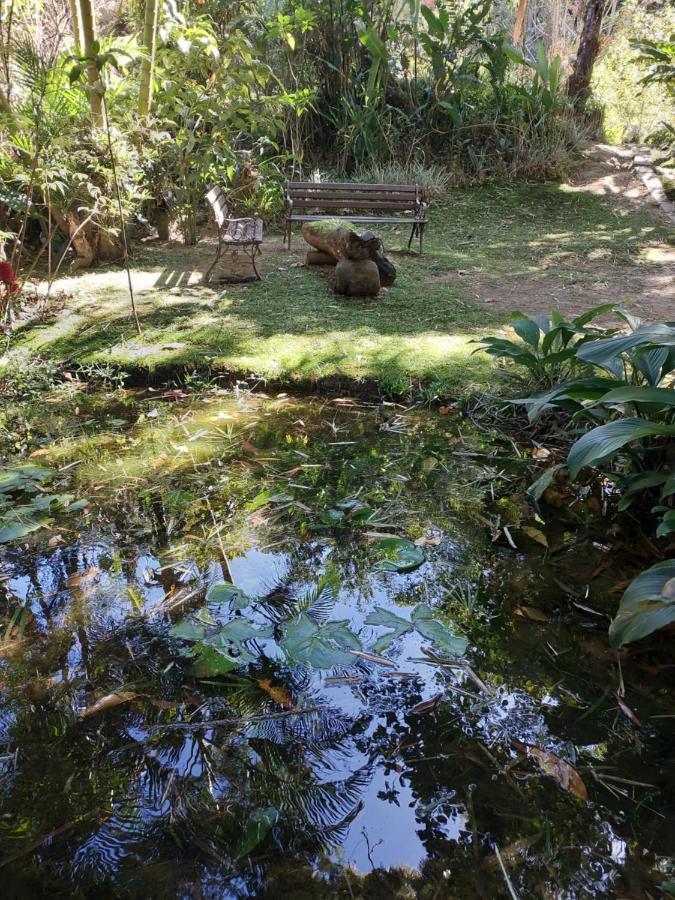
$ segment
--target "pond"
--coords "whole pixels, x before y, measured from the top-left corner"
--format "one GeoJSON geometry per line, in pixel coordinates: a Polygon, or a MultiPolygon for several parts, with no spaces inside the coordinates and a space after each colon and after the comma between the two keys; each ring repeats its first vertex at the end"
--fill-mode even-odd
{"type": "Polygon", "coordinates": [[[100,391],[66,384],[16,428],[31,458],[8,463],[0,482],[0,621],[0,819],[4,896],[289,897],[560,898],[658,895],[658,886],[675,878],[675,806],[673,670],[638,650],[618,665],[605,636],[621,577],[606,520],[580,497],[558,509],[533,504],[526,495],[537,461],[502,434],[480,429],[454,408],[441,411],[233,391],[100,391]]]}

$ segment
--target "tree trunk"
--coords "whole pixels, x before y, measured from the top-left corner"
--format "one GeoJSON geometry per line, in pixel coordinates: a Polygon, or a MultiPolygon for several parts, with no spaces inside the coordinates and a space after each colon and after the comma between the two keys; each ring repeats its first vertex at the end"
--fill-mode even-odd
{"type": "Polygon", "coordinates": [[[596,58],[598,53],[600,40],[600,31],[605,4],[605,0],[587,0],[584,12],[584,19],[576,58],[567,86],[567,94],[574,102],[576,108],[582,111],[590,94],[590,83],[596,58]]]}
{"type": "Polygon", "coordinates": [[[344,259],[372,259],[380,247],[380,240],[374,232],[370,231],[359,232],[330,221],[306,222],[302,227],[302,232],[304,240],[316,249],[324,252],[332,256],[337,260],[344,259]]]}
{"type": "Polygon", "coordinates": [[[145,9],[143,40],[146,55],[141,64],[138,113],[142,117],[146,117],[150,114],[152,102],[152,91],[157,39],[159,8],[160,4],[159,0],[146,0],[145,9]]]}
{"type": "Polygon", "coordinates": [[[73,0],[79,7],[81,26],[82,45],[81,47],[82,53],[88,60],[86,66],[89,98],[92,114],[92,122],[95,127],[103,127],[102,102],[101,96],[102,88],[100,79],[101,77],[93,58],[95,56],[94,45],[96,38],[95,7],[95,0],[73,0]]]}
{"type": "Polygon", "coordinates": [[[524,28],[528,4],[528,0],[519,0],[519,3],[513,32],[512,41],[514,47],[518,45],[523,35],[524,28]]]}
{"type": "Polygon", "coordinates": [[[77,56],[81,55],[82,51],[82,26],[79,3],[79,0],[69,0],[74,51],[77,56]]]}

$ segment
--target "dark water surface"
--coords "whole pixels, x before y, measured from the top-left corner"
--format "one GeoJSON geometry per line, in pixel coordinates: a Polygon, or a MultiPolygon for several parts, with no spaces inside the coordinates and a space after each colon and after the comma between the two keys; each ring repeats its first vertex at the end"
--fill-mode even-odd
{"type": "Polygon", "coordinates": [[[639,719],[639,726],[618,706],[619,671],[605,634],[622,576],[604,519],[542,507],[540,519],[524,494],[533,471],[508,440],[479,432],[457,417],[395,407],[218,393],[189,397],[88,394],[55,401],[34,426],[41,452],[30,461],[55,471],[47,489],[89,500],[85,510],[54,512],[43,528],[0,548],[0,834],[3,897],[324,897],[521,898],[659,897],[661,884],[675,877],[675,805],[673,671],[641,649],[622,661],[625,702],[639,719]],[[441,631],[469,641],[461,657],[413,629],[376,652],[388,628],[365,621],[379,608],[408,621],[418,603],[431,609],[441,631]],[[222,670],[194,657],[199,642],[169,632],[180,621],[209,635],[235,619],[252,623],[264,637],[221,647],[222,670]],[[318,628],[316,664],[296,663],[283,648],[285,629],[309,609],[318,628]],[[387,534],[418,541],[426,559],[412,571],[387,571],[380,542],[387,534]],[[320,661],[333,622],[343,622],[361,650],[336,666],[320,661]],[[253,600],[242,608],[206,590],[229,580],[253,600]]]}

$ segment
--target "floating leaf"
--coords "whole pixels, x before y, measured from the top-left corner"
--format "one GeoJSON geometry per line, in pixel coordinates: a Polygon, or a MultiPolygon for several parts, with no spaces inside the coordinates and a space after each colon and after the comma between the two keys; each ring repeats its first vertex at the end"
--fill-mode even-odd
{"type": "Polygon", "coordinates": [[[7,543],[21,538],[32,532],[44,527],[44,523],[29,520],[22,522],[11,522],[5,521],[5,524],[0,527],[0,543],[7,543]]]}
{"type": "Polygon", "coordinates": [[[105,695],[83,710],[78,714],[83,718],[88,717],[134,699],[139,695],[135,692],[121,691],[105,695]]]}
{"type": "Polygon", "coordinates": [[[279,818],[279,811],[271,806],[261,809],[255,810],[244,825],[235,852],[235,858],[239,859],[248,854],[264,840],[279,818]]]}
{"type": "Polygon", "coordinates": [[[365,620],[365,625],[383,626],[392,629],[389,634],[384,635],[377,639],[372,649],[378,654],[389,648],[394,641],[403,635],[413,630],[413,626],[411,622],[398,616],[383,607],[378,607],[371,612],[365,620]]]}
{"type": "Polygon", "coordinates": [[[271,679],[266,678],[262,678],[256,680],[259,687],[272,698],[273,701],[286,709],[291,709],[295,704],[292,696],[289,690],[284,685],[273,685],[271,679]]]}
{"type": "Polygon", "coordinates": [[[418,568],[425,560],[425,556],[422,550],[410,541],[396,537],[389,537],[374,543],[374,548],[380,557],[377,567],[380,571],[408,572],[418,568]]]}
{"type": "Polygon", "coordinates": [[[346,621],[332,622],[319,626],[306,614],[302,613],[284,626],[284,635],[280,645],[290,665],[301,664],[317,669],[328,669],[340,666],[348,666],[354,663],[354,656],[348,650],[360,650],[361,646],[357,637],[348,629],[346,621]]]}
{"type": "Polygon", "coordinates": [[[532,526],[523,526],[522,530],[529,538],[547,548],[549,547],[546,535],[540,530],[532,526]]]}
{"type": "Polygon", "coordinates": [[[374,650],[379,653],[384,651],[398,638],[414,630],[431,642],[437,650],[453,656],[460,656],[465,652],[467,644],[466,639],[453,633],[446,625],[434,618],[433,610],[424,604],[419,604],[412,610],[411,621],[406,620],[386,609],[379,607],[372,611],[366,619],[364,624],[384,626],[392,629],[389,634],[384,635],[377,640],[373,646],[374,650]]]}
{"type": "Polygon", "coordinates": [[[200,641],[205,637],[207,628],[204,625],[196,623],[191,619],[186,617],[171,628],[169,634],[174,637],[189,641],[200,641]]]}
{"type": "Polygon", "coordinates": [[[587,789],[579,773],[573,766],[550,751],[543,750],[533,745],[523,745],[516,742],[517,749],[522,749],[535,761],[543,773],[554,778],[563,789],[579,799],[586,801],[588,797],[587,789]]]}
{"type": "Polygon", "coordinates": [[[233,584],[228,582],[218,582],[211,585],[208,590],[206,596],[207,602],[218,603],[224,603],[229,602],[233,609],[241,609],[247,607],[254,600],[233,584]]]}
{"type": "Polygon", "coordinates": [[[431,641],[435,648],[452,656],[461,656],[465,651],[468,643],[466,639],[453,633],[446,625],[434,618],[431,608],[423,604],[419,604],[412,610],[412,620],[417,631],[424,637],[431,641]]]}
{"type": "Polygon", "coordinates": [[[54,474],[54,470],[42,467],[31,465],[21,465],[0,472],[0,493],[4,493],[34,488],[36,482],[40,482],[50,479],[54,474]]]}
{"type": "Polygon", "coordinates": [[[75,573],[70,576],[67,581],[68,588],[73,589],[85,590],[93,585],[97,581],[101,571],[98,566],[92,566],[79,573],[75,573]]]}
{"type": "Polygon", "coordinates": [[[541,611],[535,608],[527,606],[520,606],[515,608],[514,612],[515,614],[533,621],[542,622],[548,622],[548,617],[541,611]]]}
{"type": "Polygon", "coordinates": [[[240,667],[241,661],[235,660],[213,648],[202,644],[198,644],[195,659],[190,671],[196,678],[206,678],[228,673],[240,667]]]}

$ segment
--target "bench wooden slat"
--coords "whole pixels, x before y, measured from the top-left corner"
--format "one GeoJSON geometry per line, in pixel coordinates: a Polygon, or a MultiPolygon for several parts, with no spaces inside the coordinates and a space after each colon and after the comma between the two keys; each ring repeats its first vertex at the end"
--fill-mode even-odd
{"type": "Polygon", "coordinates": [[[383,183],[379,184],[355,183],[301,182],[286,182],[286,189],[310,189],[319,191],[324,189],[335,190],[340,190],[348,192],[359,191],[384,191],[390,189],[402,192],[416,193],[418,186],[414,184],[387,184],[383,183]]]}
{"type": "Polygon", "coordinates": [[[309,199],[314,199],[321,202],[329,200],[338,200],[344,203],[354,201],[358,201],[366,203],[380,200],[387,201],[396,201],[407,204],[416,204],[416,196],[409,193],[389,192],[354,192],[350,194],[343,192],[334,192],[328,191],[324,192],[300,191],[289,190],[286,196],[293,200],[309,199]]]}
{"type": "Polygon", "coordinates": [[[323,183],[311,182],[287,182],[285,186],[286,192],[286,233],[289,250],[291,245],[292,223],[317,221],[332,217],[356,223],[383,224],[405,224],[413,226],[408,247],[415,233],[419,235],[421,255],[424,229],[426,222],[426,203],[423,202],[419,186],[415,184],[369,184],[334,182],[323,183]],[[373,215],[355,215],[350,211],[372,212],[373,215]],[[317,210],[322,214],[296,212],[296,210],[317,210]],[[405,214],[393,216],[394,211],[405,214]]]}
{"type": "MultiPolygon", "coordinates": [[[[393,224],[412,224],[425,223],[426,219],[411,216],[407,217],[398,216],[394,217],[388,216],[367,216],[348,215],[339,217],[349,222],[393,224]]],[[[299,222],[310,221],[319,221],[327,219],[325,215],[316,214],[312,215],[302,214],[293,214],[287,217],[287,221],[299,222]]]]}
{"type": "Polygon", "coordinates": [[[367,201],[354,201],[346,198],[341,200],[294,199],[293,204],[294,208],[320,208],[329,210],[334,209],[368,209],[397,210],[408,211],[414,209],[415,203],[396,201],[387,201],[379,200],[371,202],[367,201]]]}

